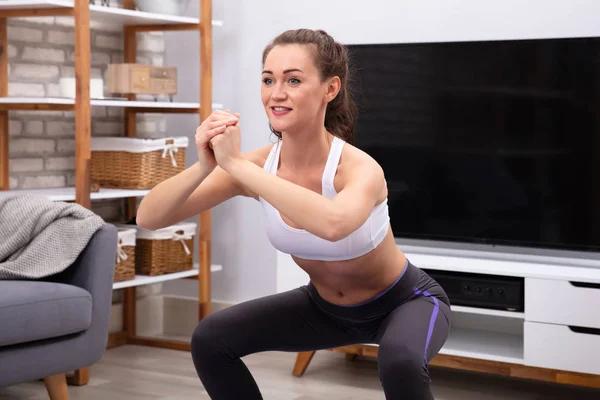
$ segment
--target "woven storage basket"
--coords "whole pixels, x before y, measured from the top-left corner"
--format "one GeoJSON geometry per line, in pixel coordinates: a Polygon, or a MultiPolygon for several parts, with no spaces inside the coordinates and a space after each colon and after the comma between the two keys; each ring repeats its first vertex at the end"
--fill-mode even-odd
{"type": "Polygon", "coordinates": [[[193,268],[194,237],[196,232],[196,223],[181,223],[153,231],[135,226],[136,231],[136,248],[135,252],[136,274],[143,275],[153,276],[189,270],[193,268]]]}
{"type": "Polygon", "coordinates": [[[90,169],[91,181],[105,188],[136,189],[151,189],[159,183],[177,174],[185,169],[186,151],[188,144],[188,137],[182,137],[155,139],[144,139],[121,137],[98,137],[91,140],[91,164],[90,169]]]}
{"type": "Polygon", "coordinates": [[[135,279],[135,258],[136,236],[136,229],[130,228],[118,228],[118,245],[116,261],[115,265],[114,282],[118,282],[123,281],[135,279]]]}

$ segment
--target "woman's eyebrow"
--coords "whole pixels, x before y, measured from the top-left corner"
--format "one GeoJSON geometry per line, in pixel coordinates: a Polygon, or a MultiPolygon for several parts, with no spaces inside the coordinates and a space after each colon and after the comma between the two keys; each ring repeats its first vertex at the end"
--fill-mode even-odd
{"type": "MultiPolygon", "coordinates": [[[[293,69],[288,69],[283,71],[283,74],[287,74],[291,72],[298,72],[303,73],[303,71],[299,69],[295,68],[293,69]]],[[[263,70],[262,73],[265,74],[265,73],[269,74],[273,74],[273,72],[269,70],[263,70]]]]}

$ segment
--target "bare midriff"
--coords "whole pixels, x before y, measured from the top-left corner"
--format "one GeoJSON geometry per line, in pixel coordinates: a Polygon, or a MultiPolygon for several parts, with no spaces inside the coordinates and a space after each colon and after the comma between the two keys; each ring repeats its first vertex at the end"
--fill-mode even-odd
{"type": "Polygon", "coordinates": [[[338,261],[322,261],[302,259],[292,256],[294,260],[310,277],[311,283],[317,290],[322,298],[331,303],[339,305],[349,305],[360,304],[373,298],[391,286],[403,272],[406,266],[406,258],[404,254],[396,244],[390,227],[387,234],[377,248],[362,256],[350,260],[338,261]]]}

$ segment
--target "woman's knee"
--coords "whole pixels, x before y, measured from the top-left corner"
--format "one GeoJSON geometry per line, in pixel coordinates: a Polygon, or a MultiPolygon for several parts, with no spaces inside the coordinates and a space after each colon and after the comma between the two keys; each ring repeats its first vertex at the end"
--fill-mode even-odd
{"type": "Polygon", "coordinates": [[[226,344],[226,339],[225,335],[227,331],[226,326],[226,322],[217,312],[202,319],[195,328],[191,338],[191,350],[192,356],[195,362],[201,360],[207,360],[218,354],[226,344]]]}
{"type": "Polygon", "coordinates": [[[386,346],[383,342],[380,346],[378,359],[380,379],[385,383],[393,382],[401,385],[403,381],[409,384],[418,382],[427,383],[430,381],[423,351],[415,348],[411,348],[409,344],[405,343],[397,343],[386,346]],[[401,377],[407,379],[399,379],[401,377]]]}

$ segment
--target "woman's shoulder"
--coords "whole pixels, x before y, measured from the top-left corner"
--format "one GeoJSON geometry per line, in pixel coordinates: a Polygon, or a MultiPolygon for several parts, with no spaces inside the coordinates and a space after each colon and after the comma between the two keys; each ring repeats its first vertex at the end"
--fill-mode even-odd
{"type": "Polygon", "coordinates": [[[340,159],[339,165],[339,169],[351,173],[356,171],[356,169],[362,170],[366,169],[377,172],[383,173],[383,170],[377,161],[365,151],[349,143],[345,142],[340,159]]]}
{"type": "Polygon", "coordinates": [[[352,181],[361,181],[368,180],[376,187],[382,185],[381,189],[385,190],[386,183],[384,171],[378,162],[366,152],[359,148],[349,143],[344,143],[334,185],[337,189],[341,189],[347,184],[352,181]]]}

